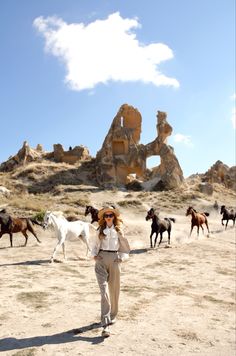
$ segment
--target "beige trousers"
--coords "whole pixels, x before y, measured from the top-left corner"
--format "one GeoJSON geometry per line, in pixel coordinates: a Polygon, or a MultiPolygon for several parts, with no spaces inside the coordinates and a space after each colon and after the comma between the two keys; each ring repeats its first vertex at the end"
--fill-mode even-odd
{"type": "Polygon", "coordinates": [[[100,290],[101,296],[101,321],[103,326],[109,324],[111,320],[115,318],[118,312],[118,307],[120,288],[120,270],[121,272],[120,262],[115,262],[115,259],[118,257],[116,252],[112,253],[113,252],[100,251],[98,255],[102,257],[102,259],[96,261],[95,266],[95,270],[96,276],[100,290]]]}

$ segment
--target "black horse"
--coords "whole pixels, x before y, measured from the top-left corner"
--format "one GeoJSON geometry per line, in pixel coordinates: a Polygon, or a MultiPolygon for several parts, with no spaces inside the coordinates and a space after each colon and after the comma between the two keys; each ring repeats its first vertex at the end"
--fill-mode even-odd
{"type": "Polygon", "coordinates": [[[233,220],[233,226],[235,225],[236,215],[235,211],[232,208],[230,211],[226,209],[226,207],[227,206],[223,205],[222,204],[220,214],[223,214],[222,219],[221,221],[223,226],[224,226],[224,225],[223,221],[226,220],[225,230],[227,228],[228,222],[229,220],[233,220]]]}
{"type": "Polygon", "coordinates": [[[171,226],[171,221],[175,222],[175,219],[173,218],[164,218],[162,221],[155,213],[155,211],[152,207],[147,213],[146,220],[152,219],[151,231],[150,240],[150,247],[153,248],[152,239],[153,234],[156,233],[156,235],[154,243],[154,248],[155,248],[158,235],[160,232],[160,239],[158,247],[161,244],[163,236],[163,232],[167,231],[168,233],[168,244],[170,244],[171,231],[172,225],[171,226]]]}
{"type": "Polygon", "coordinates": [[[98,222],[99,221],[98,214],[99,210],[95,208],[94,207],[89,205],[90,206],[86,206],[85,212],[85,216],[88,216],[86,215],[91,214],[92,219],[91,224],[94,222],[98,222]]]}

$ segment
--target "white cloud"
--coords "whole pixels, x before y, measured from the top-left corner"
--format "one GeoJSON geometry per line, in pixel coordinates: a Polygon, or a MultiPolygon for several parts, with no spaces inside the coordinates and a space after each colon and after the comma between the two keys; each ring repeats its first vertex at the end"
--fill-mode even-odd
{"type": "MultiPolygon", "coordinates": [[[[231,121],[234,129],[236,129],[236,107],[234,106],[233,110],[232,108],[231,121]]],[[[231,99],[235,101],[236,99],[236,93],[234,93],[231,97],[231,99]]]]}
{"type": "Polygon", "coordinates": [[[122,18],[118,12],[109,15],[106,20],[96,20],[86,25],[82,23],[74,23],[68,24],[58,17],[37,17],[34,21],[34,26],[43,36],[45,40],[45,50],[50,53],[59,58],[64,62],[67,72],[65,80],[68,85],[74,90],[92,89],[99,83],[106,83],[110,81],[141,81],[145,83],[151,83],[157,86],[165,85],[166,86],[179,87],[179,82],[174,78],[168,77],[161,73],[157,66],[162,62],[173,58],[173,52],[168,46],[162,43],[152,43],[148,45],[143,45],[137,38],[134,30],[141,27],[137,19],[122,18]]]}
{"type": "Polygon", "coordinates": [[[180,143],[182,143],[188,146],[193,146],[193,145],[191,141],[191,137],[189,136],[177,133],[177,135],[176,133],[173,137],[175,142],[180,143]]]}

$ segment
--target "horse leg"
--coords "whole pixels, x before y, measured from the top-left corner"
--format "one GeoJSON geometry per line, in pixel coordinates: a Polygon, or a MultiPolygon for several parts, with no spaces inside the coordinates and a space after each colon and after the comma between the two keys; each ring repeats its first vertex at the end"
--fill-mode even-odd
{"type": "Polygon", "coordinates": [[[86,257],[87,255],[88,257],[88,252],[91,251],[90,247],[88,243],[88,237],[86,236],[82,236],[83,240],[87,247],[86,257]]]}
{"type": "Polygon", "coordinates": [[[223,217],[221,221],[221,222],[224,227],[223,219],[223,217]]]}
{"type": "Polygon", "coordinates": [[[158,237],[159,231],[157,231],[156,234],[154,242],[154,249],[156,246],[156,242],[158,237]]]}
{"type": "Polygon", "coordinates": [[[50,262],[53,262],[54,260],[59,247],[65,242],[65,240],[66,236],[60,236],[59,238],[58,236],[58,241],[54,249],[52,256],[50,260],[50,262]]]}
{"type": "Polygon", "coordinates": [[[160,240],[158,246],[161,244],[163,236],[163,232],[160,232],[160,240]]]}
{"type": "Polygon", "coordinates": [[[66,254],[65,246],[65,242],[63,242],[62,245],[63,253],[65,261],[67,259],[66,254]]]}
{"type": "MultiPolygon", "coordinates": [[[[152,239],[152,238],[154,231],[152,231],[150,237],[150,248],[153,248],[152,239]]],[[[155,246],[154,245],[154,247],[155,247],[155,246]]]]}
{"type": "Polygon", "coordinates": [[[13,247],[13,237],[12,233],[9,233],[10,239],[10,246],[13,247]]]}
{"type": "Polygon", "coordinates": [[[171,229],[168,229],[168,245],[170,245],[171,229]]]}
{"type": "Polygon", "coordinates": [[[208,234],[210,234],[208,222],[206,219],[205,224],[207,226],[208,234]]]}
{"type": "Polygon", "coordinates": [[[204,230],[203,225],[200,225],[200,226],[202,230],[203,236],[204,234],[204,230]]]}
{"type": "Polygon", "coordinates": [[[199,225],[197,225],[197,234],[199,238],[199,225]]]}
{"type": "Polygon", "coordinates": [[[27,224],[27,227],[29,231],[33,234],[36,239],[38,243],[42,243],[41,242],[38,238],[34,230],[30,224],[27,224]]]}
{"type": "Polygon", "coordinates": [[[228,222],[229,220],[228,219],[226,220],[225,231],[227,228],[228,222]]]}
{"type": "Polygon", "coordinates": [[[25,238],[25,242],[24,246],[28,245],[27,244],[28,238],[28,236],[25,229],[23,232],[22,230],[22,234],[23,234],[25,238]]]}
{"type": "Polygon", "coordinates": [[[194,226],[193,225],[192,223],[189,236],[190,237],[194,226]]]}

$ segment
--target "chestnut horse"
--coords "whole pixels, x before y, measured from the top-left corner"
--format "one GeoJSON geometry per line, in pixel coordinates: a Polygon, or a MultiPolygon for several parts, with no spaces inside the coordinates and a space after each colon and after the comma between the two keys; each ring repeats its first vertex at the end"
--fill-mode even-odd
{"type": "Polygon", "coordinates": [[[29,230],[35,237],[38,242],[41,243],[41,242],[38,238],[31,224],[31,223],[30,219],[26,218],[16,218],[12,217],[7,213],[5,209],[4,209],[0,211],[0,238],[1,238],[3,234],[9,234],[10,238],[10,244],[12,248],[13,246],[12,236],[14,232],[15,233],[21,232],[24,236],[25,238],[25,242],[24,246],[28,245],[27,244],[28,239],[27,230],[29,230]]]}
{"type": "Polygon", "coordinates": [[[190,235],[189,235],[190,237],[194,226],[197,226],[197,233],[199,236],[199,228],[200,226],[204,234],[204,230],[202,225],[204,224],[207,226],[208,232],[209,233],[210,233],[207,218],[208,215],[209,217],[209,213],[206,212],[202,213],[196,212],[196,210],[192,207],[190,205],[186,212],[186,216],[190,215],[192,216],[191,225],[190,235]]]}

